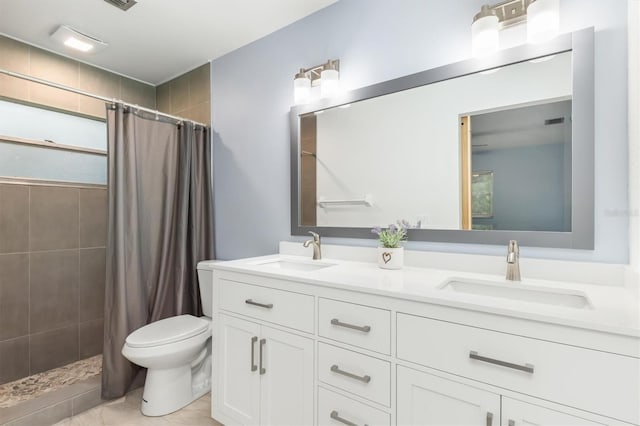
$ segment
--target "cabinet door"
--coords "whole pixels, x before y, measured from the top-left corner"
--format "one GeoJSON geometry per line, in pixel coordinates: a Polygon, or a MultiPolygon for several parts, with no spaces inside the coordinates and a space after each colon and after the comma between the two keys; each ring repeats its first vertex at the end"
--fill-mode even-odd
{"type": "Polygon", "coordinates": [[[261,366],[265,370],[261,370],[261,392],[260,417],[262,425],[313,425],[313,375],[314,371],[313,354],[313,341],[299,336],[262,326],[261,333],[261,366]]]}
{"type": "Polygon", "coordinates": [[[502,426],[530,426],[534,425],[545,426],[598,425],[604,424],[584,419],[573,415],[527,403],[503,397],[502,402],[502,426]]]}
{"type": "Polygon", "coordinates": [[[260,404],[260,377],[258,367],[258,351],[260,328],[258,324],[224,315],[220,315],[219,343],[218,352],[219,359],[218,384],[217,394],[213,397],[218,399],[217,404],[222,415],[235,420],[240,424],[259,424],[260,404]],[[254,357],[252,360],[252,352],[254,352],[254,357]]]}
{"type": "Polygon", "coordinates": [[[397,367],[397,425],[465,425],[498,426],[500,422],[500,396],[480,389],[400,366],[397,367]]]}

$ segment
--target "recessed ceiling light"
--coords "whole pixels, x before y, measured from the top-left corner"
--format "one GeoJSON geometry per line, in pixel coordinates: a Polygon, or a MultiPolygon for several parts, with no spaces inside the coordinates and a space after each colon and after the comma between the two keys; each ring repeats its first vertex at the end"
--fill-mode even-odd
{"type": "Polygon", "coordinates": [[[93,53],[108,47],[107,43],[94,37],[87,35],[66,25],[60,25],[51,35],[52,39],[70,48],[86,53],[90,52],[93,53]]]}

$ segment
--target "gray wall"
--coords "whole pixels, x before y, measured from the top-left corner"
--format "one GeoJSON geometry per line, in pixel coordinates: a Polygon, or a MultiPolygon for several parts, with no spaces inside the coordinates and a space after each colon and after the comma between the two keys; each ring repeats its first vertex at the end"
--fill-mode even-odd
{"type": "Polygon", "coordinates": [[[102,353],[107,197],[106,187],[43,186],[39,185],[0,184],[0,384],[102,353]]]}
{"type": "MultiPolygon", "coordinates": [[[[474,152],[472,156],[472,167],[474,171],[493,171],[494,188],[493,195],[493,218],[473,218],[473,224],[492,224],[494,230],[515,230],[532,231],[536,230],[562,232],[571,230],[570,223],[565,224],[565,209],[566,199],[570,194],[565,192],[565,143],[558,143],[474,152]]],[[[566,173],[570,175],[570,168],[566,173]]]]}
{"type": "MultiPolygon", "coordinates": [[[[470,22],[485,0],[440,1],[436,0],[341,0],[335,4],[253,43],[219,58],[212,63],[212,125],[214,132],[214,165],[216,246],[218,258],[229,259],[277,252],[279,240],[303,240],[299,237],[291,237],[289,219],[290,209],[288,112],[292,103],[292,79],[296,69],[339,57],[341,61],[341,80],[344,87],[352,89],[468,58],[471,50],[470,22]]],[[[563,32],[595,26],[596,78],[595,251],[522,247],[522,256],[545,258],[624,262],[628,260],[627,174],[627,27],[626,2],[619,0],[612,2],[596,0],[562,0],[561,5],[561,24],[563,32]]],[[[411,249],[493,254],[504,254],[505,247],[409,242],[406,246],[411,249]]],[[[374,240],[325,239],[326,243],[377,245],[374,240]]]]}

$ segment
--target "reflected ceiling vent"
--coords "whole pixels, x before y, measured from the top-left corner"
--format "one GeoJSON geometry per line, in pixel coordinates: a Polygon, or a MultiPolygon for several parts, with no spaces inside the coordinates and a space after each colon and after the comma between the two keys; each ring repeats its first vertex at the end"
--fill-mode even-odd
{"type": "Polygon", "coordinates": [[[134,0],[103,0],[110,4],[124,11],[126,11],[136,4],[137,2],[134,0]]]}
{"type": "Polygon", "coordinates": [[[546,125],[551,125],[560,124],[564,123],[565,119],[564,117],[557,117],[559,118],[546,119],[544,123],[546,125]]]}

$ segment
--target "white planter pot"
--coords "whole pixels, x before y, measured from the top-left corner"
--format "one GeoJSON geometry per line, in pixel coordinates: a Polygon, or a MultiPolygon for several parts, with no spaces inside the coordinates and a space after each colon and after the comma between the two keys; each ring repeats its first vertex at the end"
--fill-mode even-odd
{"type": "Polygon", "coordinates": [[[377,259],[379,267],[385,269],[401,269],[403,266],[404,251],[404,247],[392,248],[378,247],[378,254],[377,259]]]}

